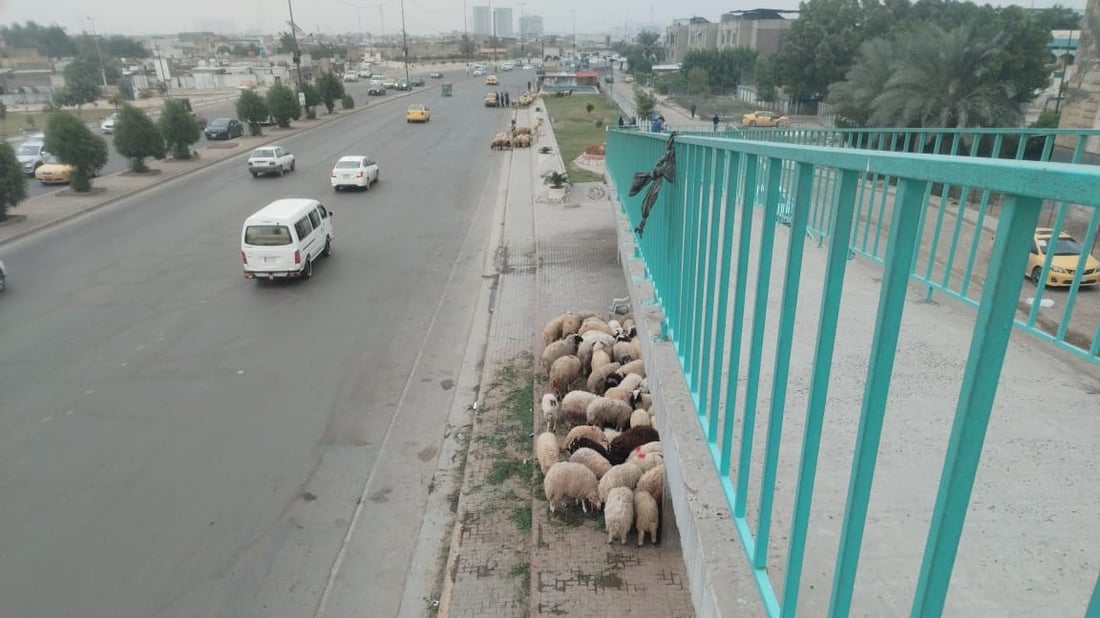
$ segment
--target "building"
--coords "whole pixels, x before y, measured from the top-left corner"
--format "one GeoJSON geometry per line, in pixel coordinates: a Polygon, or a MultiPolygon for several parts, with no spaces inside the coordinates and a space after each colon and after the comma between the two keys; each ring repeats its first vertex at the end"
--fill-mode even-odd
{"type": "Polygon", "coordinates": [[[520,36],[525,39],[534,38],[539,37],[543,35],[543,20],[541,16],[535,15],[530,15],[526,16],[521,16],[519,22],[520,32],[520,36]]]}
{"type": "Polygon", "coordinates": [[[717,26],[717,49],[730,48],[749,48],[757,51],[760,56],[769,56],[778,52],[794,21],[783,17],[782,12],[770,9],[756,9],[723,14],[717,26]]]}
{"type": "Polygon", "coordinates": [[[706,18],[698,17],[674,20],[672,24],[667,27],[665,41],[668,52],[664,61],[671,63],[680,63],[690,51],[697,50],[716,49],[718,38],[718,24],[709,22],[706,18]]]}
{"type": "Polygon", "coordinates": [[[513,18],[512,9],[508,7],[498,7],[493,10],[493,23],[495,31],[493,35],[497,37],[510,38],[515,36],[513,26],[513,18]]]}
{"type": "Polygon", "coordinates": [[[473,27],[473,35],[487,36],[492,35],[491,11],[489,6],[474,6],[472,15],[473,27]]]}

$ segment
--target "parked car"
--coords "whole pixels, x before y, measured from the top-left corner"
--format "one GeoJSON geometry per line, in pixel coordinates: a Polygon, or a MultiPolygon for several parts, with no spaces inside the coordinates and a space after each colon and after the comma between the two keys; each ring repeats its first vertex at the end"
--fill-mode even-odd
{"type": "MultiPolygon", "coordinates": [[[[1085,260],[1080,278],[1080,286],[1087,287],[1100,285],[1100,261],[1086,251],[1073,236],[1062,231],[1053,245],[1053,255],[1045,284],[1049,287],[1063,287],[1072,285],[1076,270],[1083,254],[1085,254],[1085,260]]],[[[1036,228],[1025,274],[1034,283],[1038,285],[1054,231],[1050,228],[1036,228]]]]}
{"type": "Polygon", "coordinates": [[[45,160],[34,172],[35,179],[44,185],[55,184],[67,184],[70,182],[72,173],[75,170],[73,166],[62,162],[59,158],[53,155],[49,155],[45,160]]]}
{"type": "Polygon", "coordinates": [[[382,77],[382,86],[388,89],[396,88],[397,83],[396,78],[388,76],[382,77]]]}
{"type": "Polygon", "coordinates": [[[490,92],[486,94],[484,101],[484,107],[498,107],[498,103],[497,94],[494,92],[490,92]]]}
{"type": "Polygon", "coordinates": [[[486,74],[486,70],[484,68],[478,67],[474,69],[473,68],[472,75],[476,77],[482,76],[486,74]]]}
{"type": "Polygon", "coordinates": [[[238,119],[223,117],[221,118],[216,118],[208,123],[203,132],[207,140],[228,140],[243,136],[243,125],[238,119]]]}
{"type": "Polygon", "coordinates": [[[377,183],[379,179],[379,165],[368,157],[361,155],[341,157],[335,164],[330,177],[332,187],[337,191],[345,187],[357,187],[369,190],[372,183],[377,183]]]}
{"type": "Polygon", "coordinates": [[[789,126],[790,122],[789,118],[785,115],[765,110],[761,110],[742,115],[741,125],[747,127],[785,127],[789,126]]]}
{"type": "Polygon", "coordinates": [[[359,78],[359,74],[353,71],[349,71],[344,74],[343,79],[344,82],[357,82],[359,78]]]}
{"type": "Polygon", "coordinates": [[[395,86],[396,90],[403,91],[407,91],[411,89],[410,83],[403,79],[396,81],[395,86]]]}
{"type": "Polygon", "coordinates": [[[313,275],[313,262],[321,256],[331,256],[334,236],[332,221],[333,214],[316,199],[291,198],[275,200],[246,219],[241,234],[240,251],[245,278],[252,279],[300,278],[307,279],[313,275]]]}
{"type": "Polygon", "coordinates": [[[494,86],[499,84],[499,80],[495,74],[491,74],[486,77],[485,82],[486,85],[494,85],[494,86]]]}
{"type": "Polygon", "coordinates": [[[118,113],[116,112],[110,115],[110,116],[103,120],[100,127],[102,132],[106,134],[112,134],[116,123],[118,119],[118,113]]]}
{"type": "Polygon", "coordinates": [[[361,78],[368,79],[372,77],[373,73],[370,69],[360,69],[357,75],[361,78]]]}
{"type": "Polygon", "coordinates": [[[440,71],[434,71],[429,74],[430,79],[431,78],[436,79],[442,79],[444,76],[442,72],[440,71]]]}
{"type": "Polygon", "coordinates": [[[413,104],[408,107],[406,115],[407,123],[420,122],[426,123],[430,121],[430,111],[424,104],[413,104]]]}
{"type": "Polygon", "coordinates": [[[253,150],[247,161],[248,170],[254,178],[260,175],[272,175],[276,174],[283,176],[289,171],[294,171],[296,164],[294,155],[281,146],[275,145],[270,145],[253,150]]]}
{"type": "Polygon", "coordinates": [[[2,261],[0,261],[0,292],[3,292],[6,288],[6,270],[2,261]]]}
{"type": "Polygon", "coordinates": [[[46,162],[46,159],[51,155],[46,150],[43,141],[34,140],[25,142],[15,148],[17,158],[22,167],[25,174],[29,176],[33,177],[37,169],[46,162]]]}
{"type": "Polygon", "coordinates": [[[381,81],[372,81],[369,86],[368,95],[373,96],[381,96],[386,94],[386,89],[381,81]]]}
{"type": "Polygon", "coordinates": [[[412,78],[409,83],[411,87],[421,87],[425,86],[425,79],[418,77],[416,78],[412,78]]]}

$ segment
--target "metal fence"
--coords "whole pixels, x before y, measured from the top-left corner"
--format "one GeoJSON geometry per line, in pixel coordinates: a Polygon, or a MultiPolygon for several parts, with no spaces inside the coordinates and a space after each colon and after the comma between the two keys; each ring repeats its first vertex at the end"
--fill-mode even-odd
{"type": "MultiPolygon", "coordinates": [[[[975,156],[945,156],[862,149],[856,136],[833,131],[819,135],[834,147],[685,135],[676,137],[676,183],[663,187],[636,244],[673,343],[740,540],[770,616],[794,616],[797,609],[846,269],[854,254],[863,254],[882,263],[883,273],[858,418],[859,424],[829,597],[829,616],[849,616],[908,287],[912,278],[978,308],[912,604],[912,616],[942,615],[1013,324],[1033,331],[1040,303],[1035,301],[1025,319],[1016,318],[1030,246],[1041,218],[1052,214],[1055,231],[1062,228],[1070,205],[1078,205],[1094,234],[1100,219],[1100,168],[975,156]],[[773,581],[767,556],[780,533],[773,529],[780,435],[787,409],[794,325],[806,248],[824,247],[821,301],[812,335],[816,344],[809,383],[803,435],[781,581],[773,581]],[[765,353],[765,326],[773,287],[781,297],[773,346],[765,353]],[[785,257],[773,256],[780,224],[791,226],[785,257]],[[746,508],[750,470],[760,478],[755,512],[746,508]],[[759,414],[766,416],[767,434],[762,454],[752,435],[759,414]],[[971,221],[971,243],[963,243],[965,220],[971,221]],[[950,237],[946,252],[939,252],[941,237],[950,237]],[[958,278],[954,265],[965,264],[958,278]]],[[[667,135],[611,130],[608,135],[607,169],[618,188],[630,187],[634,173],[651,169],[665,152],[667,135]]],[[[1096,324],[1086,345],[1077,346],[1065,336],[1070,324],[1064,319],[1046,339],[1096,363],[1096,324]]],[[[642,220],[642,194],[632,197],[619,195],[634,227],[642,220]]],[[[1085,616],[1100,616],[1100,579],[1093,588],[1085,616]]],[[[1068,314],[1078,296],[1076,287],[1065,295],[1068,314]]],[[[1043,281],[1052,264],[1049,257],[1042,264],[1043,281]]],[[[949,142],[954,153],[962,139],[949,142]]]]}

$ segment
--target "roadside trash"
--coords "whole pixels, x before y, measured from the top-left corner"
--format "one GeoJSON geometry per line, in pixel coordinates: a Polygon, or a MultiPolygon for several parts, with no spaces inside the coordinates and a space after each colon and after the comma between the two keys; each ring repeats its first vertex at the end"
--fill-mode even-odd
{"type": "MultiPolygon", "coordinates": [[[[1039,304],[1041,308],[1050,308],[1054,306],[1054,300],[1049,298],[1041,299],[1039,304]]],[[[1026,299],[1026,303],[1030,306],[1034,305],[1035,300],[1032,296],[1026,299]]]]}

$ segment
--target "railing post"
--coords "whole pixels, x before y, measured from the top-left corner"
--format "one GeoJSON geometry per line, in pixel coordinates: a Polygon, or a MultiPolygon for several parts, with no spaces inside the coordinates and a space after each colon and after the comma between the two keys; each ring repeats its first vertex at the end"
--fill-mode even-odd
{"type": "Polygon", "coordinates": [[[1037,224],[1042,202],[1039,198],[1011,196],[1007,199],[1001,214],[992,252],[989,278],[985,284],[970,347],[945,462],[934,509],[911,614],[915,618],[938,618],[942,613],[987,429],[1012,328],[1022,281],[1019,273],[1024,270],[1028,255],[1019,249],[1027,246],[1037,224]]]}

